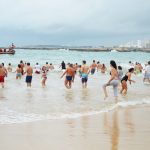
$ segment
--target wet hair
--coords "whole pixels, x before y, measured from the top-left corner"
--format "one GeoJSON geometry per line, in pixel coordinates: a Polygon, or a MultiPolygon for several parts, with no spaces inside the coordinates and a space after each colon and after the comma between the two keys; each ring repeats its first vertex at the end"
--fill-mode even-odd
{"type": "Polygon", "coordinates": [[[4,63],[2,63],[2,66],[4,66],[4,63]]]}
{"type": "Polygon", "coordinates": [[[20,62],[21,63],[23,63],[22,59],[20,62]]]}
{"type": "Polygon", "coordinates": [[[129,71],[130,72],[134,71],[134,68],[130,68],[129,71]]]}
{"type": "Polygon", "coordinates": [[[95,63],[95,60],[93,60],[93,63],[95,63]]]}
{"type": "Polygon", "coordinates": [[[130,64],[133,62],[129,61],[130,64]]]}
{"type": "Polygon", "coordinates": [[[45,63],[48,64],[48,62],[45,63]]]}
{"type": "Polygon", "coordinates": [[[98,60],[97,64],[101,63],[99,62],[98,60]]]}
{"type": "Polygon", "coordinates": [[[87,61],[83,60],[83,64],[86,64],[86,62],[87,61]]]}
{"type": "Polygon", "coordinates": [[[11,66],[11,63],[7,64],[10,66],[11,66]]]}
{"type": "Polygon", "coordinates": [[[38,65],[38,63],[35,64],[38,65]]]}
{"type": "Polygon", "coordinates": [[[30,66],[30,63],[28,61],[27,66],[30,66]]]}
{"type": "Polygon", "coordinates": [[[117,70],[117,66],[115,61],[113,60],[110,61],[111,66],[117,70]]]}
{"type": "Polygon", "coordinates": [[[148,61],[149,66],[150,65],[150,61],[148,61]]]}
{"type": "Polygon", "coordinates": [[[21,66],[22,65],[18,64],[18,68],[21,68],[21,66]]]}
{"type": "Polygon", "coordinates": [[[122,70],[122,67],[120,66],[118,66],[118,70],[122,70]]]}
{"type": "Polygon", "coordinates": [[[49,64],[52,65],[52,63],[49,64]]]}

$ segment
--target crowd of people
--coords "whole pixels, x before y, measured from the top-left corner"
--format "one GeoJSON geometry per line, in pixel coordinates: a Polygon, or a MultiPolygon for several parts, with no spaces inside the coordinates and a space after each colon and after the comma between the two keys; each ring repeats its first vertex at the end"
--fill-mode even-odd
{"type": "MultiPolygon", "coordinates": [[[[108,86],[112,86],[113,87],[114,95],[117,99],[118,95],[118,85],[121,84],[122,88],[120,92],[122,94],[126,95],[127,93],[127,82],[128,80],[130,84],[135,82],[135,81],[131,79],[132,74],[138,74],[143,72],[144,77],[143,78],[143,82],[147,81],[148,82],[150,83],[150,60],[144,67],[139,63],[135,63],[129,62],[130,67],[128,71],[124,74],[122,67],[123,66],[117,66],[116,62],[112,59],[110,62],[110,77],[107,83],[104,84],[103,87],[105,98],[105,100],[108,96],[107,92],[107,88],[108,86]]],[[[94,59],[91,65],[87,65],[86,61],[84,60],[83,59],[82,64],[83,65],[78,65],[78,63],[73,64],[69,63],[68,62],[67,66],[63,60],[60,66],[61,70],[64,70],[61,77],[59,78],[63,78],[65,75],[65,79],[64,84],[67,89],[71,89],[73,83],[76,75],[78,75],[81,79],[83,89],[87,87],[88,78],[89,74],[93,75],[97,71],[102,73],[104,75],[107,70],[105,64],[102,64],[98,61],[97,63],[94,59]]],[[[41,74],[42,80],[42,86],[44,87],[46,86],[47,74],[50,70],[54,70],[55,69],[53,64],[51,63],[46,62],[45,65],[41,66],[37,62],[34,67],[31,67],[30,63],[25,63],[21,60],[16,69],[15,68],[16,78],[17,80],[22,78],[22,76],[26,75],[26,79],[27,87],[31,87],[33,73],[37,74],[41,74]]],[[[0,65],[0,83],[3,89],[4,87],[4,81],[10,71],[11,73],[13,69],[11,63],[8,64],[8,67],[5,67],[3,62],[0,65]]]]}

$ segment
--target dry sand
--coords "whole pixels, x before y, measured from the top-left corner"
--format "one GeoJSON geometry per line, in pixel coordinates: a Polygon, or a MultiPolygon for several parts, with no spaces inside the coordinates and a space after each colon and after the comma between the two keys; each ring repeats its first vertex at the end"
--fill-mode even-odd
{"type": "Polygon", "coordinates": [[[50,120],[33,122],[31,123],[14,124],[8,125],[0,125],[0,150],[62,150],[60,149],[67,150],[113,150],[148,150],[150,146],[150,121],[149,117],[150,111],[150,107],[140,106],[142,107],[133,107],[122,109],[118,109],[112,112],[105,113],[97,115],[83,117],[75,119],[50,120]]]}

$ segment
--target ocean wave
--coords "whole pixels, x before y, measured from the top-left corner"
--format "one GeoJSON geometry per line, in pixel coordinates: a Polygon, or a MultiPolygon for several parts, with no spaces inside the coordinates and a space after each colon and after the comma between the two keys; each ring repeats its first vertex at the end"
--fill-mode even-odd
{"type": "Polygon", "coordinates": [[[16,124],[33,122],[37,121],[48,120],[53,120],[66,119],[81,118],[79,117],[90,116],[95,115],[112,111],[118,108],[126,108],[131,106],[146,105],[150,105],[150,100],[148,99],[142,99],[144,100],[128,101],[122,101],[117,103],[111,104],[113,103],[109,104],[108,101],[105,106],[106,107],[101,108],[101,110],[94,110],[86,112],[81,112],[71,113],[65,114],[67,113],[58,113],[48,114],[42,115],[44,114],[25,113],[20,113],[16,111],[12,110],[8,108],[3,108],[3,110],[0,110],[0,124],[4,125],[5,124],[16,124]]]}

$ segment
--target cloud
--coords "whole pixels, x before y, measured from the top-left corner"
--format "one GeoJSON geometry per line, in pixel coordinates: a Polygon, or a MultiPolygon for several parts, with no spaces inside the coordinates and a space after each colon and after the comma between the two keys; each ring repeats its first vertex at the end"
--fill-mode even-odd
{"type": "Polygon", "coordinates": [[[2,43],[5,43],[6,39],[11,37],[19,43],[26,43],[31,42],[30,38],[36,39],[35,42],[43,42],[40,37],[47,40],[47,38],[55,44],[64,43],[77,44],[75,43],[84,44],[99,44],[102,40],[104,44],[111,44],[129,39],[145,38],[149,38],[150,28],[149,30],[150,23],[149,19],[150,1],[148,0],[131,0],[133,1],[127,0],[66,0],[13,0],[1,0],[0,3],[0,31],[5,38],[2,39],[2,43]]]}

